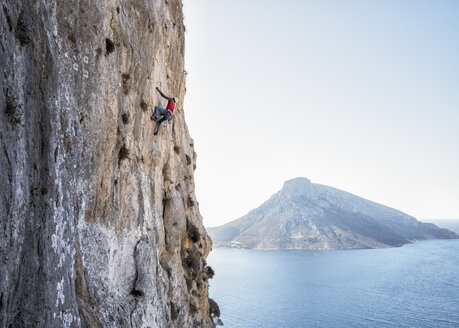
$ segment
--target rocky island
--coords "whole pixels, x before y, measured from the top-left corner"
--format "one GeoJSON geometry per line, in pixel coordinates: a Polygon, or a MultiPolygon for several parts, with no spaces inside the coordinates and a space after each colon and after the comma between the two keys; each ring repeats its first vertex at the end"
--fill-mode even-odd
{"type": "Polygon", "coordinates": [[[241,218],[218,227],[207,229],[213,241],[215,246],[260,249],[335,249],[376,248],[400,246],[418,240],[450,238],[459,238],[457,234],[446,229],[440,229],[434,224],[420,222],[413,217],[394,209],[370,201],[338,189],[318,184],[314,184],[306,178],[297,178],[285,182],[283,188],[260,206],[241,218]]]}

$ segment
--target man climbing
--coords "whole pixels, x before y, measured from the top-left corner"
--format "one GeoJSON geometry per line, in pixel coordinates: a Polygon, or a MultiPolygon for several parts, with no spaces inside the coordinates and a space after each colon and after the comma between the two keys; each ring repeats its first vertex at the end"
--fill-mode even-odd
{"type": "Polygon", "coordinates": [[[176,102],[178,101],[178,97],[169,97],[164,94],[157,86],[156,89],[162,97],[168,100],[168,103],[165,109],[160,106],[161,105],[160,101],[156,107],[155,108],[153,115],[150,119],[158,120],[160,114],[162,117],[157,123],[154,131],[154,135],[157,135],[163,122],[167,120],[171,120],[175,106],[176,102]]]}

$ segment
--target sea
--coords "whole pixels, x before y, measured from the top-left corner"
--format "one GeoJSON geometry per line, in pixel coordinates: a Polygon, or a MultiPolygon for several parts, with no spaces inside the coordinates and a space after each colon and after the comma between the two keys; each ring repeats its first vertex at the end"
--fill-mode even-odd
{"type": "MultiPolygon", "coordinates": [[[[215,276],[210,282],[210,295],[219,305],[224,328],[259,328],[348,327],[411,327],[415,328],[432,327],[459,327],[459,240],[430,240],[421,241],[395,248],[348,250],[252,250],[215,248],[208,257],[208,263],[215,271],[215,276]]],[[[446,227],[459,233],[459,222],[450,222],[446,227]]]]}

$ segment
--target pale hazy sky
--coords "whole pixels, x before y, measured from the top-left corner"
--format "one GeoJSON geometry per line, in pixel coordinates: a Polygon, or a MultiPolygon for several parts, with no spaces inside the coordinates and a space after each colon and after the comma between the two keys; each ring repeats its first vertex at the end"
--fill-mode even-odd
{"type": "Polygon", "coordinates": [[[309,1],[277,0],[185,0],[187,92],[185,98],[185,114],[198,156],[197,169],[195,173],[196,192],[205,226],[216,226],[240,217],[266,200],[281,187],[285,180],[300,176],[310,178],[312,182],[332,186],[403,211],[419,219],[434,218],[459,218],[459,0],[321,0],[309,1]]]}

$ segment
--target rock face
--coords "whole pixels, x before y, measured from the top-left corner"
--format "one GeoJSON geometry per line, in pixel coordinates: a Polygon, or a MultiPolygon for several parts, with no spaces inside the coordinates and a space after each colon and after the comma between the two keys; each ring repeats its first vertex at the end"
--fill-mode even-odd
{"type": "Polygon", "coordinates": [[[193,174],[196,157],[184,118],[182,102],[185,92],[184,55],[184,30],[181,0],[95,1],[2,0],[0,21],[2,88],[0,94],[0,327],[214,327],[209,311],[206,258],[211,249],[211,242],[203,226],[194,192],[193,174]],[[172,124],[164,125],[157,136],[152,135],[155,123],[149,119],[157,103],[156,85],[169,95],[179,97],[172,124]]]}
{"type": "Polygon", "coordinates": [[[398,246],[418,240],[447,238],[459,238],[457,234],[446,229],[441,229],[431,223],[421,223],[414,218],[397,210],[369,201],[346,192],[330,187],[311,183],[307,178],[297,178],[285,182],[283,188],[262,205],[241,218],[216,228],[207,228],[216,246],[265,249],[333,249],[372,248],[398,246]]]}

